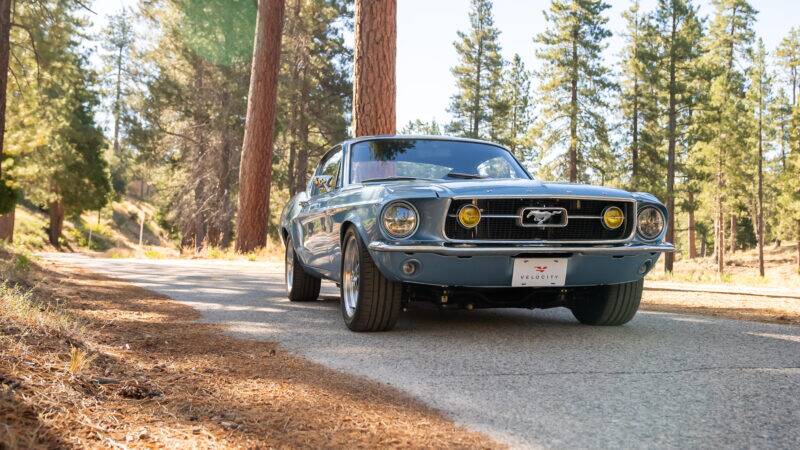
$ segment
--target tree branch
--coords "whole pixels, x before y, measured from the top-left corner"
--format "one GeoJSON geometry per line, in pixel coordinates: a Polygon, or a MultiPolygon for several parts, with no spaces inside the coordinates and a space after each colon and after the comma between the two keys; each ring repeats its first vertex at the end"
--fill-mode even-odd
{"type": "Polygon", "coordinates": [[[24,25],[15,22],[11,22],[10,25],[12,27],[17,27],[25,30],[28,35],[34,55],[36,63],[37,75],[37,82],[41,81],[40,62],[40,56],[36,44],[33,32],[30,28],[24,25]]]}

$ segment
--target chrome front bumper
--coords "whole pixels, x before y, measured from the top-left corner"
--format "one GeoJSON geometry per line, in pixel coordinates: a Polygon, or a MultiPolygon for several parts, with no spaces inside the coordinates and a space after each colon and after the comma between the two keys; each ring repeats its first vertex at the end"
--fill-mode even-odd
{"type": "Polygon", "coordinates": [[[466,244],[446,245],[440,243],[430,244],[394,244],[377,241],[369,243],[369,249],[378,252],[429,253],[447,256],[479,256],[483,255],[506,256],[513,256],[521,254],[580,254],[603,255],[618,255],[650,253],[670,253],[676,251],[672,243],[665,243],[649,245],[643,244],[630,244],[611,246],[543,246],[529,245],[507,246],[479,246],[466,244]]]}

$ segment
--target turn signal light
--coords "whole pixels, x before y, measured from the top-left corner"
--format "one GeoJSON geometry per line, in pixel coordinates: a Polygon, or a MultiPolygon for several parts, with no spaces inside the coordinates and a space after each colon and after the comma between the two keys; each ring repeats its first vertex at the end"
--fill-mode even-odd
{"type": "Polygon", "coordinates": [[[623,211],[619,208],[615,206],[612,206],[605,209],[602,216],[603,223],[607,229],[613,230],[619,228],[623,224],[624,220],[624,215],[623,211]]]}
{"type": "Polygon", "coordinates": [[[481,219],[481,213],[479,208],[471,204],[467,204],[460,208],[458,215],[458,220],[461,225],[466,228],[472,228],[476,227],[479,223],[481,219]]]}

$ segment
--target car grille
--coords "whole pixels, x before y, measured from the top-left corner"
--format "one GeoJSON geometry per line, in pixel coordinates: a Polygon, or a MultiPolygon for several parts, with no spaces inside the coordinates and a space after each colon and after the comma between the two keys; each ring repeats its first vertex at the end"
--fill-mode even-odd
{"type": "MultiPolygon", "coordinates": [[[[525,198],[484,198],[480,199],[453,199],[448,210],[444,231],[447,238],[454,240],[550,241],[600,241],[625,239],[632,234],[634,225],[634,202],[591,199],[525,198]],[[543,208],[563,208],[567,211],[568,221],[566,226],[554,227],[520,226],[518,220],[521,210],[528,207],[543,208]],[[463,205],[473,203],[481,210],[482,218],[478,226],[472,229],[467,229],[460,225],[457,219],[457,213],[463,205]],[[624,225],[615,230],[606,229],[601,220],[602,213],[608,206],[616,206],[624,210],[625,220],[624,225]]],[[[557,220],[553,223],[561,223],[557,220]]]]}

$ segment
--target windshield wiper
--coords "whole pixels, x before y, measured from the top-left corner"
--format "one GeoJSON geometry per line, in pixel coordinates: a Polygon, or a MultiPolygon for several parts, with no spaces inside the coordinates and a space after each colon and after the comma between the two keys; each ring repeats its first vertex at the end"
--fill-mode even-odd
{"type": "Polygon", "coordinates": [[[456,172],[451,172],[446,175],[446,176],[450,178],[469,179],[483,179],[488,178],[485,176],[476,174],[472,174],[456,172]]]}
{"type": "Polygon", "coordinates": [[[390,181],[400,181],[421,180],[425,180],[426,178],[413,177],[407,176],[391,176],[389,177],[383,177],[366,179],[361,181],[361,183],[375,182],[390,181]]]}

